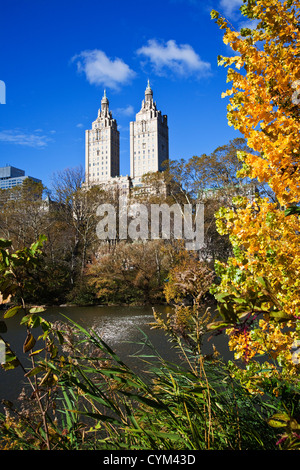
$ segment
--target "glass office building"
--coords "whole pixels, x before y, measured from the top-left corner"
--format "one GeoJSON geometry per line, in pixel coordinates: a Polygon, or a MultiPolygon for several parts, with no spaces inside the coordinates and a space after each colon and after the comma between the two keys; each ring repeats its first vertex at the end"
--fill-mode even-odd
{"type": "Polygon", "coordinates": [[[29,178],[34,181],[40,183],[41,183],[41,180],[36,178],[30,177],[25,175],[25,171],[11,166],[7,166],[3,167],[0,167],[0,189],[9,189],[14,187],[15,186],[22,184],[25,179],[29,178]]]}

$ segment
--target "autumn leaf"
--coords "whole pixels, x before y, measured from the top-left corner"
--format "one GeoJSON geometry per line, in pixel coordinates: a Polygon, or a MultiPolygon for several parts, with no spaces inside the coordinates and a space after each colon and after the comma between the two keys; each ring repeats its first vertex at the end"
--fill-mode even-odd
{"type": "Polygon", "coordinates": [[[36,341],[32,334],[30,333],[29,332],[24,343],[23,348],[23,352],[25,353],[31,350],[34,346],[36,342],[36,341]]]}

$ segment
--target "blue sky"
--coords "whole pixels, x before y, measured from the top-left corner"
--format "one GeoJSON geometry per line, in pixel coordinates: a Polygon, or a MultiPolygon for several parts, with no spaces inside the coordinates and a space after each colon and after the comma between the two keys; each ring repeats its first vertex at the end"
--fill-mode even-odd
{"type": "Polygon", "coordinates": [[[40,178],[50,190],[52,174],[68,167],[84,166],[84,143],[85,131],[96,117],[105,87],[113,115],[117,120],[120,132],[120,170],[122,175],[129,174],[129,123],[140,109],[148,78],[159,110],[168,115],[170,159],[179,159],[210,152],[240,135],[228,126],[226,116],[227,100],[221,98],[221,93],[226,90],[226,69],[217,66],[217,56],[231,54],[222,41],[222,32],[210,17],[211,8],[223,13],[238,28],[243,20],[239,12],[240,0],[155,0],[149,1],[116,0],[112,1],[84,0],[2,0],[0,4],[0,79],[6,83],[6,105],[0,104],[0,167],[9,164],[25,170],[27,175],[40,178]]]}

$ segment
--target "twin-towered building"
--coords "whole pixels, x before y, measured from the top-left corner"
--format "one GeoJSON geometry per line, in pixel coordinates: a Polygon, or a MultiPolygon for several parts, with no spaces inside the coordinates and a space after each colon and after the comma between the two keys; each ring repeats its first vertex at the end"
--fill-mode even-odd
{"type": "Polygon", "coordinates": [[[92,124],[92,129],[86,131],[85,154],[85,160],[86,186],[109,184],[115,181],[121,184],[127,183],[134,186],[139,186],[143,175],[147,173],[161,171],[163,162],[169,159],[169,145],[167,116],[161,114],[161,111],[157,110],[156,104],[153,100],[153,92],[148,81],[147,87],[145,91],[145,98],[142,102],[141,110],[136,115],[136,120],[130,123],[130,176],[124,177],[120,177],[120,137],[116,120],[112,118],[112,114],[109,108],[109,103],[105,91],[101,103],[101,109],[99,109],[97,118],[92,124]]]}

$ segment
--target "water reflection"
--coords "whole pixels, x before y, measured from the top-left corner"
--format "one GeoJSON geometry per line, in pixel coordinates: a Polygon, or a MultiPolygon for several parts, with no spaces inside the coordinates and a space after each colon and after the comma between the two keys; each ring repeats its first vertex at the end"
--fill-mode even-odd
{"type": "MultiPolygon", "coordinates": [[[[137,359],[137,354],[150,354],[151,350],[138,344],[146,335],[161,356],[168,361],[180,360],[164,331],[152,329],[150,325],[154,320],[151,306],[141,307],[97,307],[61,307],[49,308],[43,316],[50,321],[66,321],[66,316],[87,329],[93,328],[110,347],[130,366],[138,369],[143,367],[143,363],[137,359]]],[[[25,383],[22,370],[19,368],[6,372],[0,369],[0,400],[3,398],[13,400],[17,398],[25,383]]],[[[23,356],[22,347],[26,337],[26,330],[24,326],[19,324],[21,318],[16,316],[6,320],[8,331],[3,336],[5,340],[9,342],[12,348],[19,356],[23,356]]],[[[232,356],[228,352],[227,343],[223,336],[219,336],[204,345],[203,351],[206,355],[212,353],[214,344],[225,360],[232,356]]],[[[170,307],[160,306],[155,308],[163,314],[172,311],[170,307]]],[[[39,332],[35,334],[37,338],[39,332]]]]}

